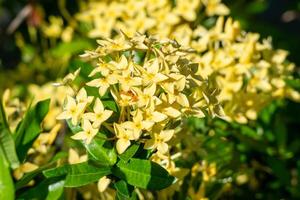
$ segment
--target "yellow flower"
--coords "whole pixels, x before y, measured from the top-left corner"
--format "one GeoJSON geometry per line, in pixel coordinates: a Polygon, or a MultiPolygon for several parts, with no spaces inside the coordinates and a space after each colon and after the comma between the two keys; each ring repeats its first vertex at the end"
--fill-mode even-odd
{"type": "Polygon", "coordinates": [[[78,104],[83,103],[87,105],[88,105],[92,102],[94,97],[92,96],[87,96],[87,93],[85,89],[83,88],[81,88],[77,94],[76,96],[76,100],[78,104]]]}
{"type": "Polygon", "coordinates": [[[150,61],[147,63],[145,65],[146,70],[143,68],[139,68],[141,71],[142,72],[143,84],[144,85],[156,84],[165,80],[169,78],[168,77],[162,73],[158,72],[160,71],[159,67],[160,69],[159,63],[157,59],[150,61]]]}
{"type": "Polygon", "coordinates": [[[121,154],[129,147],[131,143],[130,140],[134,140],[136,138],[133,135],[132,131],[125,129],[122,125],[114,123],[114,128],[116,136],[118,139],[116,143],[116,148],[118,153],[121,154]]]}
{"type": "Polygon", "coordinates": [[[63,31],[61,35],[62,40],[65,42],[70,42],[72,39],[74,30],[71,26],[67,26],[63,31]]]}
{"type": "Polygon", "coordinates": [[[94,105],[93,110],[94,112],[85,113],[83,116],[84,119],[87,119],[93,122],[93,127],[95,128],[99,128],[104,121],[105,121],[112,115],[113,111],[109,110],[105,110],[103,105],[100,99],[98,98],[97,98],[94,105]]]}
{"type": "Polygon", "coordinates": [[[26,162],[22,164],[15,170],[14,170],[13,174],[16,179],[18,180],[22,178],[25,173],[28,173],[37,169],[38,169],[38,166],[34,164],[29,162],[26,162]]]}
{"type": "Polygon", "coordinates": [[[76,103],[75,99],[69,96],[67,96],[66,104],[63,112],[56,117],[56,119],[61,120],[66,119],[71,119],[71,123],[74,125],[77,125],[80,119],[82,114],[83,114],[86,107],[86,103],[76,103]]]}
{"type": "Polygon", "coordinates": [[[56,138],[57,135],[61,128],[61,124],[56,124],[51,130],[49,133],[41,133],[37,139],[33,144],[33,149],[43,154],[46,154],[48,152],[49,148],[53,143],[56,138]]]}
{"type": "Polygon", "coordinates": [[[97,129],[93,128],[93,127],[90,122],[89,120],[84,119],[81,125],[82,125],[82,127],[83,131],[81,131],[70,137],[73,139],[78,140],[84,140],[86,144],[89,144],[92,140],[97,134],[98,132],[98,127],[97,129]]]}
{"type": "Polygon", "coordinates": [[[129,70],[125,70],[127,71],[123,71],[121,77],[120,75],[119,83],[121,87],[121,89],[125,92],[129,91],[132,87],[141,85],[142,83],[142,78],[138,77],[132,77],[131,75],[131,71],[129,70]]]}
{"type": "Polygon", "coordinates": [[[136,87],[132,88],[136,93],[136,94],[138,97],[138,101],[137,103],[139,107],[143,107],[148,105],[150,102],[151,101],[155,99],[156,85],[154,84],[148,85],[150,86],[145,87],[143,91],[140,88],[136,87]]]}
{"type": "Polygon", "coordinates": [[[168,117],[168,116],[156,110],[155,109],[154,101],[151,101],[148,106],[144,109],[144,117],[146,121],[150,121],[158,123],[159,122],[161,122],[167,119],[168,117]]]}
{"type": "Polygon", "coordinates": [[[176,4],[175,11],[178,15],[182,16],[185,20],[190,21],[194,21],[196,18],[197,17],[196,12],[197,7],[199,6],[200,0],[179,0],[175,2],[177,3],[176,4]]]}
{"type": "Polygon", "coordinates": [[[97,79],[94,79],[91,81],[85,84],[92,87],[96,87],[99,88],[99,92],[100,96],[103,96],[106,92],[110,86],[111,85],[116,84],[118,81],[118,77],[114,76],[109,76],[101,78],[97,79]]]}
{"type": "Polygon", "coordinates": [[[132,119],[132,121],[127,121],[123,123],[122,122],[122,127],[124,127],[124,128],[132,131],[132,135],[134,140],[136,140],[140,137],[142,130],[149,130],[154,124],[154,122],[149,121],[145,121],[143,118],[142,112],[141,110],[137,110],[135,113],[135,114],[132,119]]]}
{"type": "Polygon", "coordinates": [[[61,34],[62,30],[63,23],[63,19],[59,17],[54,16],[50,16],[49,18],[50,24],[44,24],[42,27],[43,33],[44,33],[46,37],[53,38],[59,38],[61,34]]]}
{"type": "Polygon", "coordinates": [[[71,82],[75,80],[75,78],[79,75],[81,68],[78,68],[74,73],[70,73],[66,76],[65,77],[62,82],[63,86],[64,85],[71,82]]]}
{"type": "Polygon", "coordinates": [[[111,182],[111,179],[107,178],[107,176],[103,176],[105,177],[100,178],[97,184],[98,191],[102,193],[103,192],[105,191],[111,182]]]}
{"type": "Polygon", "coordinates": [[[221,0],[202,0],[204,4],[206,7],[205,11],[208,16],[219,15],[228,15],[230,11],[229,10],[225,5],[221,3],[221,0]]]}
{"type": "Polygon", "coordinates": [[[75,164],[87,161],[88,158],[87,155],[85,155],[79,156],[79,155],[74,149],[70,148],[69,150],[69,154],[68,161],[70,164],[75,164]]]}
{"type": "Polygon", "coordinates": [[[159,133],[155,133],[151,136],[152,138],[146,141],[144,148],[149,149],[153,149],[151,150],[157,149],[159,153],[164,154],[168,151],[169,148],[167,142],[172,138],[174,134],[174,130],[163,130],[159,133]]]}
{"type": "Polygon", "coordinates": [[[203,177],[203,181],[207,182],[211,180],[216,174],[217,172],[216,163],[211,163],[209,164],[205,161],[203,161],[202,165],[202,169],[201,169],[203,177]]]}

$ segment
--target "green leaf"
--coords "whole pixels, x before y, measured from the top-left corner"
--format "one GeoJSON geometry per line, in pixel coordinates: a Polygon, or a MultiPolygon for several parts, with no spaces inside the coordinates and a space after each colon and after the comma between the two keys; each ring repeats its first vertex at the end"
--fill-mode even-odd
{"type": "Polygon", "coordinates": [[[86,162],[83,162],[85,163],[81,163],[72,165],[66,165],[44,171],[43,174],[44,174],[46,178],[56,177],[60,177],[61,176],[66,175],[65,183],[65,187],[79,187],[97,181],[102,177],[110,174],[111,172],[110,168],[105,166],[97,167],[99,166],[94,166],[86,162]]]}
{"type": "Polygon", "coordinates": [[[65,181],[65,187],[79,187],[97,181],[104,176],[111,174],[111,171],[109,167],[101,166],[103,167],[97,167],[90,165],[86,163],[80,163],[82,164],[78,164],[72,167],[70,171],[69,171],[65,181]]]}
{"type": "Polygon", "coordinates": [[[116,105],[115,101],[111,100],[103,100],[102,102],[104,107],[109,109],[117,113],[119,112],[117,104],[116,105]]]}
{"type": "Polygon", "coordinates": [[[86,62],[83,61],[78,59],[73,59],[75,60],[71,60],[71,61],[68,68],[69,68],[70,71],[75,71],[79,68],[80,68],[80,72],[79,76],[84,79],[87,80],[89,79],[89,75],[94,68],[90,63],[86,62]]]}
{"type": "Polygon", "coordinates": [[[33,107],[29,109],[25,115],[24,119],[21,121],[20,125],[16,131],[17,132],[13,135],[15,136],[15,141],[17,149],[17,153],[20,160],[23,161],[25,158],[29,149],[38,136],[42,130],[40,125],[44,118],[48,112],[49,108],[50,99],[49,99],[38,102],[34,107],[33,107]]]}
{"type": "MultiPolygon", "coordinates": [[[[117,161],[117,154],[115,149],[111,144],[111,143],[102,139],[95,137],[91,142],[89,145],[85,144],[85,147],[91,157],[101,165],[110,166],[114,165],[117,161]]],[[[104,137],[107,137],[103,134],[100,134],[104,137]]]]}
{"type": "MultiPolygon", "coordinates": [[[[117,154],[115,149],[111,144],[111,143],[105,140],[107,138],[105,134],[99,133],[98,133],[96,137],[92,140],[90,144],[88,144],[82,143],[93,160],[97,162],[98,164],[102,165],[111,166],[115,164],[117,160],[117,154]]],[[[71,121],[67,121],[68,125],[73,133],[75,134],[80,131],[81,131],[81,127],[79,126],[74,126],[69,122],[71,121]]]]}
{"type": "Polygon", "coordinates": [[[272,170],[275,176],[277,176],[280,181],[282,184],[282,185],[286,186],[290,185],[291,176],[287,167],[284,161],[281,160],[277,158],[273,157],[267,157],[267,159],[266,160],[269,166],[272,170]]]}
{"type": "Polygon", "coordinates": [[[62,181],[57,182],[52,184],[48,186],[48,194],[46,200],[57,200],[62,196],[64,189],[64,185],[65,181],[62,180],[62,181]]]}
{"type": "Polygon", "coordinates": [[[60,58],[63,56],[68,56],[77,54],[83,51],[84,50],[89,49],[93,46],[91,44],[88,40],[84,40],[80,39],[81,40],[74,40],[70,42],[63,43],[59,43],[56,47],[51,49],[50,52],[54,57],[56,57],[60,58]]]}
{"type": "Polygon", "coordinates": [[[35,170],[31,172],[27,173],[15,184],[16,190],[17,190],[27,185],[27,183],[28,183],[38,175],[44,171],[49,168],[56,163],[57,160],[67,157],[69,155],[65,152],[59,152],[52,158],[50,162],[43,166],[42,166],[35,170]]]}
{"type": "Polygon", "coordinates": [[[288,84],[287,85],[295,89],[300,90],[300,79],[287,79],[284,81],[288,84]]]}
{"type": "Polygon", "coordinates": [[[79,125],[74,126],[74,124],[73,126],[70,119],[68,120],[66,120],[66,121],[68,125],[68,126],[73,134],[75,134],[83,130],[82,129],[79,125]]]}
{"type": "Polygon", "coordinates": [[[136,193],[134,191],[134,187],[127,184],[124,180],[121,180],[117,182],[114,185],[115,189],[117,190],[116,199],[121,200],[130,200],[137,199],[136,197],[136,193]]]}
{"type": "Polygon", "coordinates": [[[0,199],[7,200],[13,200],[14,198],[14,187],[12,178],[10,174],[9,164],[8,163],[3,152],[1,146],[0,148],[0,199]]]}
{"type": "Polygon", "coordinates": [[[126,162],[135,155],[138,150],[140,146],[139,144],[134,144],[130,146],[125,152],[120,155],[119,154],[119,158],[126,162]]]}
{"type": "Polygon", "coordinates": [[[165,188],[169,186],[174,182],[175,178],[168,173],[165,169],[156,163],[146,160],[131,158],[128,162],[120,161],[116,164],[118,165],[113,169],[113,174],[121,179],[126,181],[131,185],[145,189],[154,190],[160,190],[165,188]]]}
{"type": "Polygon", "coordinates": [[[26,190],[26,191],[20,194],[21,195],[17,197],[17,199],[28,200],[26,199],[44,200],[47,195],[49,191],[49,186],[58,182],[60,182],[62,181],[62,177],[54,177],[56,178],[51,178],[43,180],[43,181],[31,188],[26,190]]]}
{"type": "Polygon", "coordinates": [[[2,101],[0,98],[0,144],[2,145],[0,145],[3,149],[5,155],[12,169],[17,169],[15,168],[19,167],[19,160],[17,156],[15,145],[15,143],[13,139],[13,137],[10,131],[9,126],[7,122],[6,117],[2,103],[2,101]]]}
{"type": "Polygon", "coordinates": [[[44,176],[47,178],[57,177],[66,175],[70,169],[71,167],[72,166],[67,164],[65,165],[49,169],[43,171],[44,176]]]}

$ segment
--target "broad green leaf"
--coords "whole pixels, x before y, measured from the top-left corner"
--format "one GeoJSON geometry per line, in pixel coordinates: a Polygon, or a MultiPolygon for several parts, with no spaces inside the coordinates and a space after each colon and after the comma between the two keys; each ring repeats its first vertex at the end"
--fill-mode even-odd
{"type": "Polygon", "coordinates": [[[46,178],[56,177],[60,177],[61,176],[66,175],[65,182],[65,187],[79,187],[94,182],[98,180],[102,177],[111,173],[111,171],[109,167],[105,166],[97,167],[99,166],[94,166],[86,162],[83,163],[82,163],[71,165],[66,165],[44,171],[43,174],[44,174],[46,178]]]}
{"type": "Polygon", "coordinates": [[[57,167],[49,169],[43,171],[44,176],[47,178],[57,177],[66,175],[68,172],[69,170],[70,172],[71,165],[67,164],[65,165],[64,165],[57,167]]]}
{"type": "Polygon", "coordinates": [[[19,160],[17,156],[15,145],[15,143],[13,139],[13,137],[10,131],[9,126],[7,122],[6,117],[2,103],[2,101],[0,98],[0,147],[2,146],[4,153],[12,169],[16,169],[19,165],[19,160]]]}
{"type": "Polygon", "coordinates": [[[119,181],[114,184],[115,189],[117,190],[116,199],[121,200],[130,200],[137,199],[136,194],[134,191],[134,187],[127,184],[124,180],[121,180],[119,181]]]}
{"type": "Polygon", "coordinates": [[[46,200],[57,200],[62,196],[64,189],[64,185],[65,181],[62,180],[62,181],[57,182],[52,184],[48,186],[48,194],[46,200]]]}
{"type": "Polygon", "coordinates": [[[134,144],[130,146],[125,152],[120,155],[119,154],[119,158],[126,162],[135,155],[138,150],[140,146],[139,144],[134,144]]]}
{"type": "Polygon", "coordinates": [[[111,174],[111,169],[108,167],[104,166],[100,167],[96,167],[88,164],[86,163],[82,163],[74,166],[73,165],[70,171],[69,171],[65,180],[65,187],[78,187],[86,185],[94,182],[97,181],[104,176],[111,174]]]}
{"type": "Polygon", "coordinates": [[[25,200],[29,199],[40,200],[45,200],[45,198],[47,195],[49,191],[49,186],[58,182],[60,182],[62,181],[62,177],[54,177],[56,178],[51,178],[43,180],[43,181],[31,188],[26,190],[26,191],[20,194],[16,199],[25,200]]]}
{"type": "MultiPolygon", "coordinates": [[[[117,154],[115,148],[109,142],[99,138],[95,137],[91,142],[89,145],[85,144],[85,147],[88,152],[93,159],[93,160],[97,161],[100,165],[111,166],[115,164],[117,160],[117,154]]],[[[103,135],[104,138],[105,136],[104,134],[100,134],[103,135]]]]}
{"type": "Polygon", "coordinates": [[[124,180],[131,185],[145,189],[154,190],[160,190],[165,188],[169,186],[174,182],[175,178],[168,173],[165,169],[156,163],[146,160],[132,158],[127,162],[120,160],[117,165],[113,170],[113,174],[123,180],[124,180]]]}
{"type": "Polygon", "coordinates": [[[59,152],[52,158],[50,162],[43,166],[42,166],[35,170],[31,172],[27,173],[15,184],[16,190],[17,190],[25,186],[38,175],[47,169],[48,169],[53,166],[56,162],[58,160],[62,158],[64,158],[68,156],[69,155],[65,152],[59,152]]]}
{"type": "Polygon", "coordinates": [[[20,125],[16,131],[16,133],[14,134],[18,157],[22,162],[25,158],[29,149],[38,136],[42,130],[40,125],[44,118],[48,112],[49,108],[50,99],[49,99],[38,102],[38,103],[33,107],[29,109],[25,115],[24,119],[21,121],[20,125]]]}
{"type": "Polygon", "coordinates": [[[0,148],[0,199],[3,200],[13,200],[14,198],[14,187],[12,178],[10,172],[9,165],[6,159],[3,151],[1,147],[0,148]]]}

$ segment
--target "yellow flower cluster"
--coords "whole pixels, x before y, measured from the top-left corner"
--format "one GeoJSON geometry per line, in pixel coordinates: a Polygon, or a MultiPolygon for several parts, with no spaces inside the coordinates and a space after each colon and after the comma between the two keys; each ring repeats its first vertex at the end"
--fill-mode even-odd
{"type": "Polygon", "coordinates": [[[192,50],[182,48],[177,42],[170,40],[160,41],[152,37],[147,37],[139,34],[134,37],[129,37],[123,33],[120,38],[114,39],[98,40],[99,46],[95,51],[87,51],[82,57],[89,59],[97,65],[89,75],[90,81],[78,91],[75,97],[67,96],[63,112],[56,118],[61,119],[69,119],[73,125],[80,125],[83,130],[72,136],[72,138],[90,143],[102,127],[114,134],[115,145],[118,153],[122,153],[130,146],[132,141],[137,141],[141,143],[145,143],[144,148],[157,151],[154,156],[166,159],[170,149],[168,143],[174,136],[176,129],[184,117],[191,116],[204,117],[206,112],[216,117],[223,115],[222,110],[217,100],[219,90],[209,81],[202,78],[198,65],[185,58],[192,50]],[[111,95],[119,109],[117,113],[105,108],[100,98],[106,95],[111,95]],[[87,87],[97,88],[99,94],[95,96],[89,96],[86,90],[87,87]],[[111,121],[112,116],[118,120],[111,121]]]}
{"type": "Polygon", "coordinates": [[[283,50],[273,50],[271,41],[266,39],[261,42],[258,34],[254,33],[246,33],[240,30],[240,26],[238,22],[234,21],[229,17],[226,21],[221,16],[217,21],[216,26],[210,30],[200,27],[194,31],[193,40],[190,45],[197,50],[197,54],[194,55],[194,59],[198,64],[204,76],[210,76],[215,78],[221,90],[219,99],[224,105],[225,113],[232,119],[240,123],[247,123],[248,119],[253,120],[257,119],[257,114],[265,105],[278,98],[288,97],[294,100],[300,100],[299,93],[287,86],[284,79],[292,78],[294,63],[289,63],[286,59],[288,53],[283,50]]]}
{"type": "Polygon", "coordinates": [[[49,23],[45,22],[42,24],[41,28],[42,32],[46,37],[51,38],[60,38],[65,42],[69,42],[72,40],[74,29],[72,26],[68,26],[64,28],[63,25],[64,25],[63,20],[61,17],[55,16],[50,16],[49,19],[49,23]]]}
{"type": "Polygon", "coordinates": [[[229,9],[218,0],[179,0],[175,1],[167,0],[143,0],[139,1],[133,0],[124,0],[122,1],[117,0],[113,1],[90,1],[82,3],[80,12],[75,16],[79,22],[89,23],[92,27],[88,34],[91,37],[99,37],[110,38],[114,36],[116,31],[123,30],[127,35],[132,36],[137,32],[144,34],[146,33],[151,34],[156,34],[161,38],[167,38],[174,33],[177,34],[181,34],[192,23],[201,18],[197,13],[202,13],[203,16],[226,15],[229,13],[229,9]]]}
{"type": "Polygon", "coordinates": [[[132,36],[136,32],[144,34],[156,35],[160,38],[168,38],[177,40],[181,45],[194,48],[198,53],[193,56],[193,60],[198,63],[203,71],[201,75],[205,77],[210,76],[214,77],[221,90],[220,100],[223,104],[229,120],[234,120],[240,123],[246,123],[250,120],[255,120],[260,110],[268,103],[277,98],[289,97],[295,100],[299,100],[300,96],[297,92],[286,86],[285,79],[289,78],[293,71],[294,65],[286,61],[287,52],[283,50],[273,50],[271,42],[268,38],[260,42],[259,34],[253,33],[247,33],[241,30],[238,22],[228,18],[225,23],[224,17],[220,17],[213,28],[207,29],[200,25],[204,17],[227,15],[229,12],[228,8],[218,0],[179,0],[174,2],[167,0],[160,1],[154,0],[145,0],[141,1],[128,0],[124,1],[90,1],[81,5],[81,10],[76,16],[77,20],[89,24],[93,27],[88,34],[91,37],[114,37],[116,32],[120,30],[124,31],[127,35],[132,36]]]}

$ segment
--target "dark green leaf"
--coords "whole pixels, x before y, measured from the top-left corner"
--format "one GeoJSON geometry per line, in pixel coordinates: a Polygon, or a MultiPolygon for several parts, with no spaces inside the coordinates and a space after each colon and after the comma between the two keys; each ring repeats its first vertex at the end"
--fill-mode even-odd
{"type": "Polygon", "coordinates": [[[44,118],[48,112],[49,108],[50,99],[49,99],[38,102],[38,103],[33,107],[29,109],[25,115],[24,119],[22,120],[20,125],[16,131],[17,132],[13,135],[15,136],[15,141],[17,149],[17,153],[20,160],[23,161],[25,158],[29,149],[38,136],[42,130],[40,125],[44,118]]]}
{"type": "Polygon", "coordinates": [[[69,170],[70,172],[71,165],[67,165],[69,164],[61,166],[54,168],[48,169],[43,171],[44,176],[47,178],[57,177],[66,175],[68,172],[69,170]]]}
{"type": "Polygon", "coordinates": [[[53,177],[57,177],[61,176],[66,175],[65,183],[65,187],[79,187],[94,182],[98,180],[102,177],[111,173],[111,172],[110,168],[105,166],[99,167],[94,166],[86,162],[72,165],[66,165],[62,166],[52,169],[46,170],[42,173],[48,178],[53,177]]]}
{"type": "Polygon", "coordinates": [[[118,162],[116,167],[113,170],[113,174],[123,180],[134,186],[139,187],[144,189],[155,190],[160,190],[165,188],[169,186],[174,182],[175,178],[168,173],[165,169],[156,163],[146,160],[131,158],[128,162],[120,161],[118,162]]]}
{"type": "Polygon", "coordinates": [[[291,177],[289,172],[284,162],[284,161],[281,160],[274,157],[268,157],[267,160],[267,162],[269,166],[272,170],[275,176],[277,176],[281,183],[286,186],[290,184],[291,177]]]}
{"type": "Polygon", "coordinates": [[[117,191],[117,192],[116,196],[118,200],[131,200],[136,199],[136,197],[134,191],[134,187],[127,184],[124,180],[121,180],[117,182],[114,185],[114,186],[117,191]]]}
{"type": "Polygon", "coordinates": [[[130,146],[125,152],[120,155],[119,154],[119,158],[126,162],[135,155],[138,150],[140,146],[139,144],[134,144],[130,146]]]}
{"type": "Polygon", "coordinates": [[[82,163],[76,165],[71,168],[71,171],[69,171],[65,181],[65,187],[78,187],[92,183],[99,180],[102,177],[110,174],[111,172],[110,168],[108,167],[102,166],[104,167],[97,167],[90,165],[86,163],[82,163]]]}
{"type": "Polygon", "coordinates": [[[54,177],[56,178],[51,178],[43,180],[42,182],[29,189],[24,192],[19,196],[18,195],[17,199],[28,200],[26,199],[44,200],[48,193],[49,186],[58,182],[62,181],[62,177],[54,177]]]}

